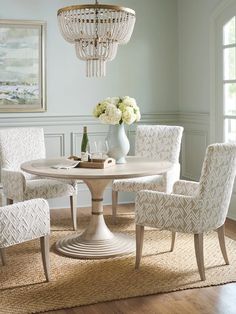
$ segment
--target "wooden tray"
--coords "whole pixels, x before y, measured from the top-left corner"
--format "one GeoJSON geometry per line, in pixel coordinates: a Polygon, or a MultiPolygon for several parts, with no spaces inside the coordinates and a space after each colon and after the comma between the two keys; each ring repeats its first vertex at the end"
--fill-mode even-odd
{"type": "Polygon", "coordinates": [[[116,164],[115,159],[111,158],[103,159],[94,159],[91,161],[80,161],[80,158],[76,156],[70,156],[69,159],[77,161],[78,160],[79,162],[76,168],[85,168],[102,169],[107,168],[115,165],[116,164]]]}
{"type": "Polygon", "coordinates": [[[110,167],[115,165],[115,160],[111,158],[108,158],[104,160],[100,159],[93,159],[92,161],[88,162],[80,162],[79,165],[80,168],[87,168],[102,169],[110,167]]]}

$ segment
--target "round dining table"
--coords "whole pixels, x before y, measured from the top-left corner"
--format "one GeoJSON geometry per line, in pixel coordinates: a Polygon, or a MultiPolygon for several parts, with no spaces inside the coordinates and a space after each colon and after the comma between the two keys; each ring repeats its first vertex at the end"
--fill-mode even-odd
{"type": "Polygon", "coordinates": [[[88,187],[91,193],[92,203],[90,220],[86,229],[81,233],[76,233],[64,237],[56,242],[56,249],[64,255],[76,258],[93,259],[97,259],[113,257],[121,255],[129,254],[135,250],[135,239],[123,233],[113,233],[108,227],[105,222],[103,214],[103,196],[105,188],[115,179],[123,179],[162,174],[170,170],[173,165],[169,162],[165,161],[156,161],[145,158],[131,156],[126,158],[127,162],[123,164],[116,164],[110,167],[103,169],[79,168],[68,168],[62,169],[54,166],[70,164],[67,158],[47,159],[42,159],[29,161],[22,164],[21,169],[26,172],[32,174],[45,177],[50,177],[60,179],[69,179],[82,180],[88,187]]]}

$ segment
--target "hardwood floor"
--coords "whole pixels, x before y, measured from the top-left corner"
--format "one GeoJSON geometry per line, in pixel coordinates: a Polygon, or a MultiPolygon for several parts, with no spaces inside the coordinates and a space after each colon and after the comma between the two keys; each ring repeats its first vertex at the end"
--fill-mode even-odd
{"type": "MultiPolygon", "coordinates": [[[[226,285],[197,289],[193,289],[169,293],[127,299],[123,300],[107,302],[70,309],[59,310],[46,312],[52,314],[135,314],[189,314],[236,314],[236,283],[226,284],[226,285]]],[[[226,224],[226,235],[236,241],[236,221],[227,219],[226,224]]],[[[133,212],[133,205],[121,205],[118,212],[133,212]]],[[[70,213],[67,211],[59,210],[61,211],[52,211],[52,216],[56,214],[65,215],[70,213]]],[[[111,206],[105,206],[105,213],[111,213],[111,206]]],[[[90,209],[79,209],[80,213],[85,213],[90,209]]]]}

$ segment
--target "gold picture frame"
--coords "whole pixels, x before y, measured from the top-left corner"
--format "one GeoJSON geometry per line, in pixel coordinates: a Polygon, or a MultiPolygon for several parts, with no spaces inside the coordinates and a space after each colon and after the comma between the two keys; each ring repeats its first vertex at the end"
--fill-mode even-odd
{"type": "Polygon", "coordinates": [[[10,20],[0,20],[0,112],[42,112],[46,111],[46,90],[45,67],[45,41],[46,23],[42,21],[10,20]]]}

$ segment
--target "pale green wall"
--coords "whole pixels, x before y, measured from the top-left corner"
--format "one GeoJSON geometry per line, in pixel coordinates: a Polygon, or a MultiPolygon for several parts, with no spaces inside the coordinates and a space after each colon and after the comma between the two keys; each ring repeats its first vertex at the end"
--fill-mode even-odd
{"type": "Polygon", "coordinates": [[[184,112],[192,112],[209,113],[210,109],[210,95],[211,90],[210,79],[210,25],[211,17],[215,9],[223,0],[178,0],[178,8],[179,56],[179,111],[184,112]]]}
{"type": "MultiPolygon", "coordinates": [[[[137,20],[131,41],[127,45],[119,47],[116,59],[108,64],[106,78],[100,79],[89,79],[85,77],[85,63],[80,61],[76,58],[74,48],[61,37],[57,24],[56,13],[58,8],[71,4],[82,3],[81,1],[45,0],[0,0],[0,19],[14,19],[43,20],[47,22],[47,113],[25,114],[23,116],[56,115],[87,115],[91,114],[93,106],[104,97],[118,95],[129,95],[135,97],[140,106],[143,113],[150,113],[168,111],[175,111],[178,105],[177,69],[178,65],[177,52],[177,0],[122,0],[118,1],[110,0],[105,3],[120,4],[135,9],[137,16],[137,20]]],[[[10,114],[11,118],[20,114],[10,114]]],[[[0,117],[10,115],[1,113],[0,117]]],[[[94,1],[84,1],[89,3],[94,1]]]]}

